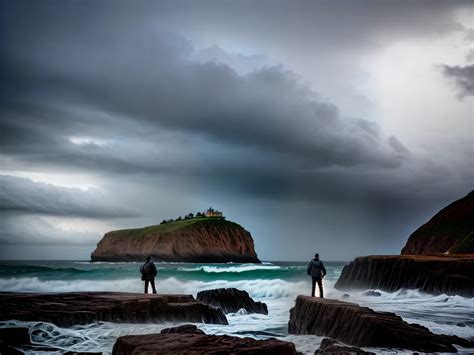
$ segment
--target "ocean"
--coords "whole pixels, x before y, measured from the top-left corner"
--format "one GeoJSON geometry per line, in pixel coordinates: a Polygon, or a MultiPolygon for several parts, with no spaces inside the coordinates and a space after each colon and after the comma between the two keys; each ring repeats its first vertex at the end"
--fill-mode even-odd
{"type": "MultiPolygon", "coordinates": [[[[229,287],[233,287],[246,291],[256,300],[264,302],[268,305],[269,315],[238,313],[227,315],[229,325],[196,324],[207,334],[227,334],[241,337],[248,336],[260,339],[275,337],[295,343],[297,350],[305,354],[313,354],[320,344],[322,337],[311,335],[289,335],[287,331],[289,312],[297,295],[309,295],[311,287],[310,279],[306,274],[306,262],[265,262],[261,264],[212,264],[156,263],[158,271],[157,282],[157,293],[195,294],[202,290],[229,287]]],[[[140,278],[139,268],[142,263],[90,263],[86,261],[0,261],[0,291],[25,292],[117,291],[124,292],[143,292],[143,283],[140,278]]],[[[363,291],[349,291],[350,297],[343,300],[344,293],[333,288],[346,262],[327,262],[325,263],[328,273],[324,285],[326,297],[359,303],[377,310],[394,312],[410,323],[416,323],[427,327],[435,333],[456,335],[474,340],[474,299],[455,296],[425,294],[415,290],[401,290],[391,293],[378,290],[382,296],[365,296],[363,291]]],[[[37,343],[56,347],[68,351],[99,351],[110,354],[116,338],[123,335],[155,333],[174,324],[118,324],[105,322],[68,328],[60,328],[48,323],[10,320],[0,322],[0,327],[19,325],[35,329],[33,339],[37,343]]],[[[413,353],[402,350],[375,349],[381,353],[413,353]]],[[[472,353],[472,350],[459,349],[461,353],[472,353]]]]}

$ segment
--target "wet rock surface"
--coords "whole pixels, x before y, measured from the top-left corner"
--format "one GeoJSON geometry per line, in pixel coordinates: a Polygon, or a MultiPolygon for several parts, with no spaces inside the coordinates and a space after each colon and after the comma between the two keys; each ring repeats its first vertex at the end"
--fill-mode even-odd
{"type": "Polygon", "coordinates": [[[385,312],[376,312],[369,308],[352,303],[328,299],[315,298],[304,296],[298,296],[295,307],[290,310],[289,334],[314,334],[320,336],[327,336],[352,346],[367,347],[399,348],[423,352],[456,352],[455,344],[467,348],[474,348],[474,342],[463,339],[455,336],[451,336],[434,334],[424,327],[416,324],[409,324],[393,313],[385,312]]]}
{"type": "Polygon", "coordinates": [[[315,354],[330,355],[372,355],[376,353],[366,351],[362,349],[345,345],[333,339],[329,338],[324,338],[322,341],[319,349],[315,351],[315,354]]]}
{"type": "Polygon", "coordinates": [[[282,341],[272,338],[264,340],[258,340],[251,338],[244,338],[222,335],[184,334],[167,333],[163,334],[157,334],[126,336],[118,338],[113,348],[112,354],[118,355],[139,354],[159,354],[164,355],[191,354],[195,355],[200,354],[225,354],[280,355],[294,355],[298,354],[293,343],[282,341]]]}
{"type": "Polygon", "coordinates": [[[163,329],[160,333],[163,334],[167,334],[171,333],[176,334],[205,334],[202,330],[198,329],[196,325],[190,324],[186,324],[178,326],[163,329]]]}
{"type": "Polygon", "coordinates": [[[249,313],[253,313],[268,314],[267,304],[260,302],[255,302],[246,291],[242,291],[234,288],[223,288],[219,289],[207,290],[198,293],[196,298],[198,301],[211,306],[221,308],[226,313],[234,313],[241,309],[245,309],[249,313]]]}
{"type": "Polygon", "coordinates": [[[100,321],[138,323],[145,323],[169,321],[176,321],[202,323],[227,324],[227,320],[223,311],[198,302],[190,295],[151,295],[128,293],[100,292],[75,292],[73,293],[53,293],[49,294],[25,293],[0,293],[0,320],[46,321],[61,326],[70,326],[78,324],[86,324],[100,321]]]}

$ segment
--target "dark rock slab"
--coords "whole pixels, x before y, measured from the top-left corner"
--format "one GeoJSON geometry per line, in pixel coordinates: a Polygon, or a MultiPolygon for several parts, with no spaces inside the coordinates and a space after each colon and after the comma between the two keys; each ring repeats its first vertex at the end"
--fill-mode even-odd
{"type": "Polygon", "coordinates": [[[200,354],[236,354],[269,355],[297,355],[294,343],[282,341],[272,338],[264,340],[258,340],[251,338],[242,338],[224,335],[181,334],[166,333],[166,334],[135,335],[119,337],[114,345],[112,354],[120,355],[137,354],[153,354],[168,355],[191,354],[195,355],[200,354]]]}
{"type": "Polygon", "coordinates": [[[160,333],[163,334],[173,333],[174,334],[205,334],[202,330],[198,329],[196,325],[190,324],[186,324],[175,327],[172,327],[163,329],[160,333]]]}
{"type": "Polygon", "coordinates": [[[294,334],[312,334],[330,337],[352,346],[369,347],[400,348],[423,352],[456,352],[455,344],[468,348],[474,346],[474,342],[454,336],[432,334],[427,328],[416,324],[409,324],[396,314],[387,312],[376,312],[369,308],[360,306],[354,303],[303,296],[298,296],[295,307],[290,310],[289,333],[294,334]]]}
{"type": "Polygon", "coordinates": [[[368,352],[356,347],[351,347],[338,342],[336,340],[329,338],[324,338],[322,341],[319,349],[315,351],[315,354],[332,355],[371,355],[376,354],[372,352],[368,352]]]}
{"type": "Polygon", "coordinates": [[[428,293],[435,294],[459,295],[467,297],[474,297],[474,256],[442,256],[403,255],[399,256],[372,256],[358,257],[345,267],[334,287],[340,290],[361,289],[379,289],[392,292],[402,288],[415,289],[428,293]]]}
{"type": "Polygon", "coordinates": [[[233,313],[243,308],[249,313],[253,313],[268,314],[267,304],[260,302],[255,302],[246,291],[242,291],[234,288],[222,288],[220,289],[206,290],[198,293],[196,297],[198,301],[211,306],[221,308],[226,313],[233,313]]]}
{"type": "Polygon", "coordinates": [[[159,295],[127,293],[101,292],[79,292],[75,293],[0,293],[0,320],[43,321],[53,323],[59,326],[70,326],[78,324],[86,324],[100,321],[142,323],[168,321],[176,321],[200,323],[227,324],[227,320],[223,311],[198,302],[190,295],[159,295]]]}

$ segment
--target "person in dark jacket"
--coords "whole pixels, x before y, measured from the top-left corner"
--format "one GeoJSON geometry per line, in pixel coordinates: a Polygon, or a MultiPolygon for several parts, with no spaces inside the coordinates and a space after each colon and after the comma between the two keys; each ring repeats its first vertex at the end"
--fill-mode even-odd
{"type": "Polygon", "coordinates": [[[151,284],[153,292],[153,294],[156,294],[155,282],[155,278],[157,274],[157,270],[150,256],[146,258],[146,262],[140,267],[140,271],[142,275],[142,280],[145,281],[145,285],[144,292],[148,294],[148,288],[149,284],[151,284]]]}
{"type": "Polygon", "coordinates": [[[326,270],[323,263],[319,258],[319,254],[317,252],[313,258],[309,263],[307,269],[307,274],[312,277],[312,287],[311,296],[315,298],[315,286],[317,282],[319,288],[320,298],[324,298],[323,289],[322,279],[326,276],[326,270]]]}

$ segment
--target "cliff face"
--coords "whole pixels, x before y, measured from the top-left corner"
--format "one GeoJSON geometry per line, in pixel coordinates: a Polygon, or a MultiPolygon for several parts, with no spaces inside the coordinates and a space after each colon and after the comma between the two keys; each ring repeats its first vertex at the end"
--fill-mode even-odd
{"type": "Polygon", "coordinates": [[[405,254],[440,254],[448,252],[451,253],[474,253],[474,191],[471,191],[467,196],[450,204],[439,212],[425,224],[416,230],[409,238],[405,246],[400,253],[405,254]]]}
{"type": "Polygon", "coordinates": [[[453,257],[445,256],[373,256],[359,257],[344,267],[341,275],[335,285],[336,289],[380,289],[388,291],[395,291],[401,288],[416,289],[425,292],[435,294],[461,295],[468,297],[474,297],[474,257],[470,255],[453,257]]]}
{"type": "Polygon", "coordinates": [[[431,333],[427,328],[416,324],[409,324],[396,314],[387,312],[376,312],[369,308],[360,306],[354,303],[350,303],[334,300],[302,296],[298,296],[295,307],[290,310],[290,319],[288,325],[290,334],[314,334],[320,336],[327,336],[351,345],[366,347],[399,348],[425,352],[456,352],[456,348],[451,344],[456,344],[465,347],[474,347],[474,342],[454,336],[440,335],[431,333]]]}
{"type": "Polygon", "coordinates": [[[204,263],[217,262],[247,262],[256,263],[260,262],[255,252],[253,240],[249,232],[237,224],[223,219],[204,218],[178,221],[156,226],[147,227],[140,229],[114,231],[106,234],[98,244],[96,249],[91,256],[92,261],[142,261],[148,256],[152,256],[155,261],[182,262],[200,262],[204,263]]]}

